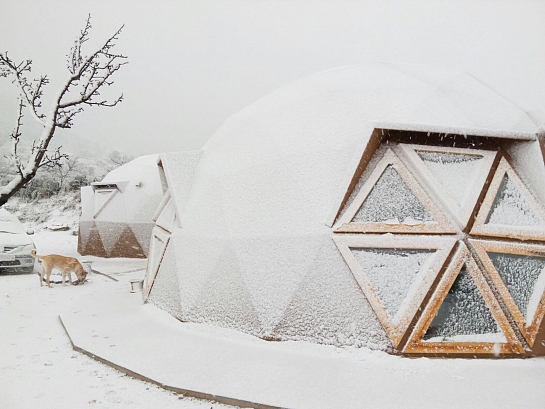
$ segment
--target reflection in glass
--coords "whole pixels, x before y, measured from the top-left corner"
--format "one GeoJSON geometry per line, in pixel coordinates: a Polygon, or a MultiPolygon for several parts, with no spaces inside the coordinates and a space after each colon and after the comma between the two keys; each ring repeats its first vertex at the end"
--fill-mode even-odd
{"type": "Polygon", "coordinates": [[[464,266],[447,295],[424,337],[424,341],[443,342],[505,342],[505,338],[480,292],[469,273],[464,266]]]}
{"type": "Polygon", "coordinates": [[[400,223],[411,224],[418,224],[434,221],[433,217],[417,198],[396,170],[390,164],[384,171],[356,214],[353,220],[355,222],[364,222],[387,223],[396,224],[400,223]]]}
{"type": "Polygon", "coordinates": [[[488,254],[511,296],[528,324],[532,322],[533,316],[543,292],[542,286],[537,285],[539,277],[545,273],[545,258],[510,254],[505,254],[490,252],[488,254]]]}
{"type": "Polygon", "coordinates": [[[417,290],[423,275],[428,271],[436,253],[435,250],[392,249],[386,248],[351,248],[352,253],[362,268],[375,292],[390,316],[396,322],[395,316],[399,312],[399,316],[403,316],[404,311],[411,299],[411,295],[417,290]]]}

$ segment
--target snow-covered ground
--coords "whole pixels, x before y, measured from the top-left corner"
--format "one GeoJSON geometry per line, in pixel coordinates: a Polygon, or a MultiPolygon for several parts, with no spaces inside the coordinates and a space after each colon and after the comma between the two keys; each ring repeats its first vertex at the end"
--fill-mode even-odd
{"type": "MultiPolygon", "coordinates": [[[[93,285],[71,286],[53,285],[52,289],[39,286],[38,275],[2,275],[0,282],[0,407],[7,409],[53,408],[57,409],[130,407],[135,408],[227,408],[231,407],[213,402],[184,397],[125,375],[72,349],[70,342],[58,318],[59,314],[93,285]]],[[[45,229],[45,224],[34,226],[37,231],[33,237],[39,254],[57,253],[76,256],[77,238],[71,231],[52,232],[45,229]]],[[[112,281],[106,277],[93,274],[89,281],[107,284],[112,281]]],[[[71,219],[57,215],[57,220],[71,224],[71,219]]]]}
{"type": "MultiPolygon", "coordinates": [[[[203,332],[204,338],[227,337],[245,352],[256,350],[256,356],[293,356],[288,366],[296,369],[276,374],[275,379],[287,382],[282,398],[297,397],[291,401],[306,403],[288,407],[308,407],[313,399],[325,407],[349,408],[367,404],[376,408],[422,407],[422,402],[430,402],[430,407],[445,408],[469,407],[494,409],[516,407],[545,408],[545,389],[541,387],[545,378],[545,358],[494,361],[411,359],[401,358],[362,348],[340,348],[298,342],[268,343],[247,335],[198,324],[184,324],[184,331],[203,332]],[[344,383],[356,382],[361,393],[329,394],[328,389],[342,391],[344,383]],[[316,371],[297,362],[317,362],[322,370],[316,371]],[[305,383],[304,379],[315,379],[315,383],[305,383]],[[348,373],[342,372],[343,368],[352,368],[348,373]]],[[[230,408],[216,402],[185,397],[133,378],[74,350],[59,320],[59,314],[65,316],[74,312],[74,305],[100,288],[119,285],[105,275],[89,274],[89,283],[82,286],[64,286],[55,283],[52,288],[40,287],[37,275],[8,275],[0,277],[0,408],[53,408],[57,409],[130,407],[135,408],[230,408]]],[[[51,231],[44,227],[50,222],[26,226],[36,229],[34,238],[39,254],[59,253],[76,256],[77,238],[71,231],[51,231]]],[[[144,260],[94,259],[94,268],[101,263],[101,270],[119,279],[138,274],[135,270],[144,267],[144,260]]],[[[216,361],[215,372],[232,378],[238,388],[244,387],[242,368],[224,367],[216,361]]],[[[181,325],[170,316],[150,305],[145,305],[158,325],[167,320],[170,325],[181,325]]],[[[74,226],[74,215],[58,213],[55,217],[54,223],[74,226]]],[[[249,370],[257,360],[240,358],[239,366],[247,363],[249,370]]]]}

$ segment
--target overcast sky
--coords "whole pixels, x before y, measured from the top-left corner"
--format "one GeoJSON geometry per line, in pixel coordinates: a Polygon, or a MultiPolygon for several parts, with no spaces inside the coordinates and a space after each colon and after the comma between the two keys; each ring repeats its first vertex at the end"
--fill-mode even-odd
{"type": "MultiPolygon", "coordinates": [[[[324,1],[160,0],[139,1],[131,0],[86,1],[82,0],[0,0],[0,50],[9,52],[13,60],[34,59],[34,76],[47,73],[51,80],[49,90],[55,92],[66,75],[65,56],[90,12],[93,26],[88,51],[111,35],[124,23],[125,28],[116,49],[129,57],[130,64],[118,72],[112,91],[124,92],[125,102],[112,109],[89,108],[77,118],[69,135],[96,142],[109,150],[116,149],[135,155],[176,150],[199,149],[228,117],[254,101],[286,83],[316,72],[338,66],[377,61],[418,63],[447,67],[467,71],[526,110],[537,109],[545,110],[545,1],[515,0],[511,1],[393,0],[348,2],[340,1],[324,1]]],[[[15,118],[14,92],[8,80],[0,78],[0,137],[5,141],[15,118]]],[[[51,94],[45,94],[44,105],[49,106],[51,94]]],[[[37,132],[29,124],[26,132],[37,132]]]]}

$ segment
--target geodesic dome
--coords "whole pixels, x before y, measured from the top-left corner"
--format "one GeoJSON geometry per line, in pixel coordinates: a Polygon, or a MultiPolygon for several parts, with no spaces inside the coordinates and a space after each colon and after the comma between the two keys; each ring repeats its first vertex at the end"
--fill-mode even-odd
{"type": "Polygon", "coordinates": [[[148,254],[151,232],[154,225],[153,216],[163,194],[160,178],[156,163],[158,155],[148,155],[140,157],[117,168],[108,173],[100,182],[81,188],[82,213],[80,218],[78,240],[78,252],[83,255],[91,255],[110,258],[114,257],[137,258],[145,258],[148,254]]]}
{"type": "Polygon", "coordinates": [[[272,340],[304,340],[324,344],[365,346],[408,354],[452,354],[509,356],[542,353],[545,275],[545,217],[543,212],[545,172],[536,123],[521,109],[466,73],[436,68],[401,64],[371,64],[324,71],[283,87],[234,115],[219,129],[201,151],[161,154],[158,167],[166,182],[165,196],[157,211],[144,287],[144,298],[182,320],[227,327],[272,340]]]}

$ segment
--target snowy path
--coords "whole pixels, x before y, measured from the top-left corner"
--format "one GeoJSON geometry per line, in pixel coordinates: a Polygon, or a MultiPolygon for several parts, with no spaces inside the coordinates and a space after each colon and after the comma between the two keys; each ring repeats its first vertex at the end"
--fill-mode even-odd
{"type": "MultiPolygon", "coordinates": [[[[235,385],[219,394],[227,397],[236,389],[264,396],[274,384],[264,383],[265,389],[252,388],[247,377],[256,362],[268,359],[268,363],[256,369],[270,371],[274,382],[282,384],[274,396],[289,403],[288,407],[330,408],[369,407],[378,408],[421,407],[450,408],[543,408],[545,400],[545,358],[521,360],[462,360],[404,359],[365,349],[339,348],[309,344],[304,342],[268,343],[240,333],[232,333],[201,325],[185,324],[183,329],[176,324],[172,331],[189,331],[183,342],[196,338],[212,340],[207,344],[211,348],[227,344],[232,345],[218,358],[207,363],[205,357],[193,356],[192,372],[186,374],[195,385],[190,390],[205,391],[210,381],[205,369],[213,368],[218,381],[214,388],[230,382],[235,385]],[[223,362],[232,354],[245,358],[236,364],[223,362]],[[227,337],[220,342],[212,342],[219,337],[227,337]],[[250,351],[256,352],[252,360],[250,351]]],[[[230,407],[213,402],[183,397],[164,390],[152,384],[136,380],[73,350],[58,316],[87,317],[86,321],[71,321],[88,327],[93,346],[104,345],[108,351],[114,342],[115,328],[100,332],[99,326],[110,321],[100,319],[114,313],[114,302],[88,303],[98,292],[117,291],[122,282],[115,282],[104,276],[91,274],[87,285],[77,286],[54,285],[52,289],[40,287],[37,275],[0,276],[0,405],[1,409],[24,408],[64,409],[129,407],[134,408],[176,408],[217,409],[230,407]],[[78,314],[78,304],[84,313],[78,314]]],[[[40,231],[34,236],[39,254],[54,252],[75,256],[76,237],[67,232],[40,231]]],[[[110,273],[127,280],[140,261],[96,260],[110,273]],[[120,274],[123,268],[131,273],[120,274]]],[[[159,350],[167,352],[167,346],[159,346],[161,340],[168,342],[176,337],[157,335],[169,330],[170,325],[163,325],[166,314],[160,311],[146,327],[152,329],[159,350]]],[[[141,340],[144,336],[137,332],[136,328],[132,333],[141,340]]],[[[248,401],[266,402],[258,396],[248,401]]],[[[144,356],[139,356],[133,363],[142,363],[144,356]]],[[[147,305],[144,312],[155,309],[147,305]]],[[[176,321],[168,315],[168,322],[176,321]]],[[[267,377],[256,378],[257,383],[267,377]]],[[[164,368],[174,365],[159,365],[164,368]]]]}
{"type": "MultiPolygon", "coordinates": [[[[87,407],[104,408],[120,407],[143,408],[224,408],[228,406],[182,397],[163,390],[154,385],[134,379],[73,350],[58,318],[58,314],[78,297],[82,291],[86,291],[86,286],[68,286],[56,285],[51,289],[39,286],[37,275],[0,276],[0,319],[1,325],[0,352],[0,406],[5,409],[43,408],[70,409],[87,407]]],[[[108,280],[95,275],[92,280],[108,280]]]]}
{"type": "MultiPolygon", "coordinates": [[[[0,280],[0,406],[4,409],[30,409],[34,408],[53,409],[98,408],[129,407],[133,409],[169,408],[216,409],[230,407],[208,401],[186,398],[164,390],[154,385],[134,379],[84,355],[73,350],[58,318],[59,314],[96,284],[107,285],[113,282],[103,276],[92,275],[90,285],[70,286],[54,285],[52,289],[39,286],[38,275],[1,275],[0,280]]],[[[66,232],[43,232],[36,233],[35,240],[39,253],[62,252],[67,255],[78,255],[74,251],[76,237],[66,232]]]]}

